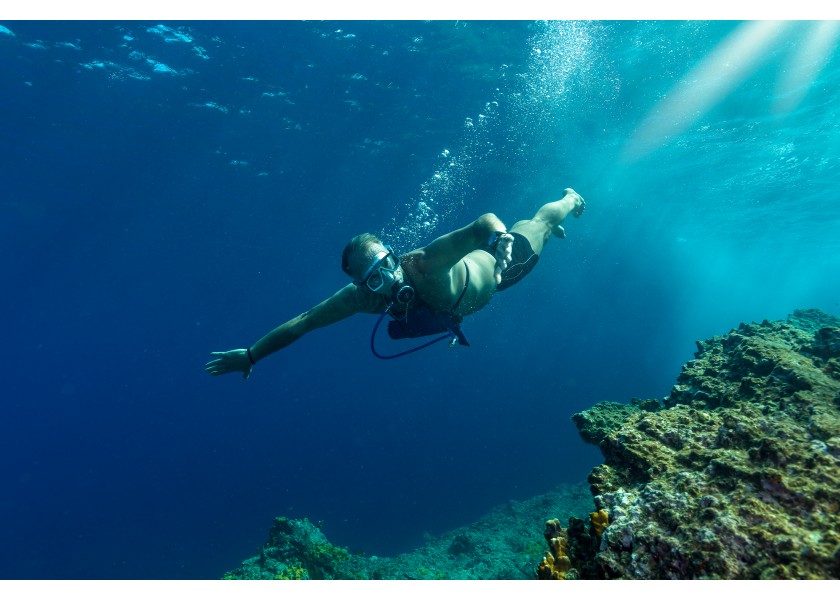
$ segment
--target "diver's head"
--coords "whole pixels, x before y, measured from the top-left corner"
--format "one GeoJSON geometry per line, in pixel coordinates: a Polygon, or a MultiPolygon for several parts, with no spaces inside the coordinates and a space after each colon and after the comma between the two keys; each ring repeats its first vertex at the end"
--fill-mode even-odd
{"type": "Polygon", "coordinates": [[[345,247],[342,258],[342,268],[357,284],[365,287],[369,290],[384,297],[389,301],[395,301],[406,304],[413,298],[414,292],[413,288],[405,284],[405,276],[398,257],[389,246],[384,245],[374,234],[366,233],[355,237],[345,247]]]}

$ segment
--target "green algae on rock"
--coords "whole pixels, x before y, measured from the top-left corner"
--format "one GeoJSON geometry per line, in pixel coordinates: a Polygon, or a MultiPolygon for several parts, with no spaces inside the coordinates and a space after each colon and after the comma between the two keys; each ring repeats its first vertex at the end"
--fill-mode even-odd
{"type": "Polygon", "coordinates": [[[394,557],[363,556],[332,545],[319,528],[306,519],[276,518],[269,533],[268,539],[257,555],[244,561],[241,566],[225,574],[224,579],[393,579],[397,580],[434,579],[464,580],[473,579],[534,579],[534,565],[544,553],[542,532],[534,525],[554,514],[566,518],[586,511],[592,502],[587,486],[582,483],[559,486],[551,492],[521,502],[511,501],[496,508],[474,523],[435,537],[429,536],[423,546],[413,551],[394,557]]]}
{"type": "Polygon", "coordinates": [[[609,525],[595,544],[579,519],[571,519],[566,535],[570,539],[571,577],[595,579],[776,578],[817,579],[840,578],[840,319],[817,310],[798,310],[785,321],[743,324],[728,334],[697,343],[696,358],[685,365],[671,393],[664,400],[634,401],[630,406],[602,403],[572,417],[585,441],[599,445],[605,460],[588,477],[596,507],[609,512],[609,525]]]}
{"type": "Polygon", "coordinates": [[[279,517],[274,520],[267,541],[260,550],[260,554],[243,562],[241,566],[225,574],[224,579],[285,579],[289,580],[334,579],[342,568],[350,559],[350,553],[345,549],[334,546],[327,539],[319,527],[313,524],[307,519],[289,519],[285,517],[279,517]]]}

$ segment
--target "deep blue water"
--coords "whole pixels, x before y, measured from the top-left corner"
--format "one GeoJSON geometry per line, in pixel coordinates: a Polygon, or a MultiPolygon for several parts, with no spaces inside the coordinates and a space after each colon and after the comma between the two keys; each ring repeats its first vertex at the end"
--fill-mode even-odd
{"type": "Polygon", "coordinates": [[[753,320],[780,319],[800,306],[840,313],[837,191],[840,178],[840,73],[835,30],[812,23],[660,22],[541,23],[521,22],[241,22],[149,23],[1,22],[0,240],[3,392],[0,446],[1,578],[215,578],[256,552],[275,516],[310,517],[337,544],[383,556],[411,549],[431,535],[471,522],[498,503],[543,493],[559,483],[584,480],[601,455],[581,441],[568,417],[598,401],[666,396],[695,342],[753,320]],[[202,369],[211,351],[242,347],[345,285],[339,255],[349,237],[369,229],[404,252],[492,210],[510,226],[561,193],[572,186],[588,200],[584,218],[567,221],[568,240],[551,240],[533,274],[463,324],[473,347],[450,350],[443,344],[397,361],[379,362],[367,349],[374,316],[358,316],[310,335],[258,365],[250,379],[209,377],[202,369]]]}

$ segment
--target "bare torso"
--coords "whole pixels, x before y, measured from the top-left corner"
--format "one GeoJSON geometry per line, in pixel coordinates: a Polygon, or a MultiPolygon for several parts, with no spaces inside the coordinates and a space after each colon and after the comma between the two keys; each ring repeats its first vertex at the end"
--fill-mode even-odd
{"type": "Polygon", "coordinates": [[[469,269],[469,282],[465,293],[455,313],[463,316],[476,312],[488,304],[496,286],[494,278],[495,258],[484,250],[476,250],[469,253],[449,270],[444,272],[424,272],[421,265],[422,257],[418,251],[410,252],[401,258],[401,263],[413,283],[420,298],[436,311],[449,312],[463,292],[466,280],[467,268],[469,269]]]}

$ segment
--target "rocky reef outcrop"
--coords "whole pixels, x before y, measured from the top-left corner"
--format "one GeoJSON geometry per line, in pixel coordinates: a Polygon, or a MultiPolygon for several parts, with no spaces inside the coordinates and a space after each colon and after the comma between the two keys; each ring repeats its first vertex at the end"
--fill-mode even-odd
{"type": "Polygon", "coordinates": [[[354,557],[346,550],[330,543],[322,531],[320,525],[313,524],[307,519],[290,519],[286,517],[276,517],[270,529],[268,539],[260,549],[259,555],[244,561],[240,567],[225,574],[224,579],[264,579],[287,580],[340,579],[354,557]]]}
{"type": "Polygon", "coordinates": [[[621,404],[603,402],[572,417],[584,441],[598,445],[606,460],[588,476],[597,511],[588,522],[572,516],[566,529],[555,519],[548,521],[545,536],[550,548],[537,570],[541,578],[632,579],[823,579],[840,577],[840,319],[817,310],[798,310],[785,321],[744,324],[727,334],[697,343],[696,358],[685,365],[668,397],[621,404]]]}
{"type": "Polygon", "coordinates": [[[320,524],[314,524],[307,519],[275,518],[267,539],[258,553],[224,575],[225,579],[388,579],[404,580],[425,579],[535,579],[535,562],[543,553],[544,542],[538,524],[553,515],[566,519],[573,515],[585,513],[592,504],[592,499],[585,483],[558,486],[551,492],[521,502],[511,501],[497,507],[474,523],[437,536],[427,536],[424,544],[416,550],[393,557],[366,556],[332,544],[325,535],[320,524]]]}
{"type": "Polygon", "coordinates": [[[694,360],[685,365],[668,397],[660,399],[634,399],[628,404],[604,402],[571,417],[585,442],[599,446],[605,461],[589,474],[588,486],[560,485],[554,492],[522,502],[509,502],[473,524],[429,539],[420,549],[394,557],[364,556],[330,544],[319,526],[305,519],[276,518],[260,552],[223,576],[230,579],[593,579],[840,579],[840,319],[817,310],[798,310],[785,321],[744,324],[727,334],[698,342],[694,360]],[[539,522],[546,523],[542,538],[539,522]]]}

